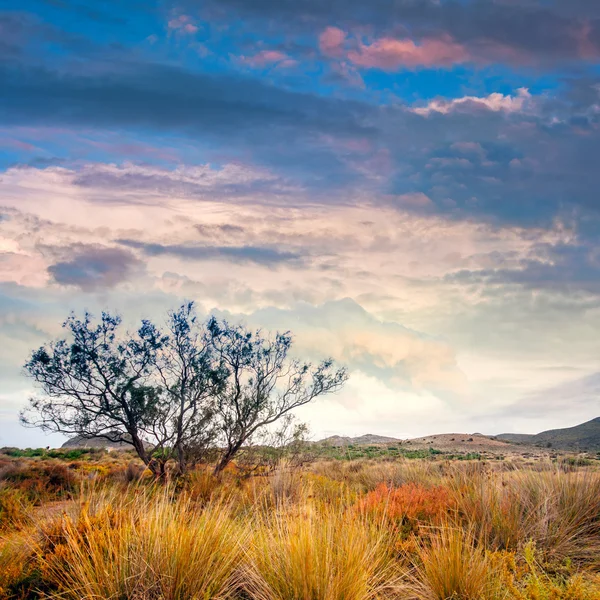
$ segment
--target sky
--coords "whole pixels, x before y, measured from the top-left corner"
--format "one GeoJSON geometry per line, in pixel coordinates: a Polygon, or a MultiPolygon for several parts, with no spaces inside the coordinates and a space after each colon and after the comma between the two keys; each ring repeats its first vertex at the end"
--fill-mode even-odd
{"type": "Polygon", "coordinates": [[[166,0],[5,0],[0,9],[0,446],[53,446],[63,439],[20,427],[17,414],[35,390],[21,368],[32,350],[58,335],[69,312],[116,310],[132,325],[142,317],[164,322],[166,311],[192,299],[202,316],[213,314],[267,330],[292,330],[296,355],[315,361],[327,355],[349,368],[350,378],[344,390],[298,411],[315,436],[379,434],[404,438],[443,432],[532,432],[575,425],[600,414],[600,2],[592,0],[166,0]]]}

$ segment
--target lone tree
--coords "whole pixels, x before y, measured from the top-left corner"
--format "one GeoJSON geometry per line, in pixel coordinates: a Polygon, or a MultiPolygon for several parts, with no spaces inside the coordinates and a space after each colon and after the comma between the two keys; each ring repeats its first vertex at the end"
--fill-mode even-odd
{"type": "Polygon", "coordinates": [[[217,426],[220,430],[221,443],[225,446],[215,469],[215,474],[219,474],[230,462],[243,446],[251,442],[254,437],[298,407],[308,404],[319,396],[339,390],[349,377],[345,368],[335,368],[332,359],[325,360],[315,367],[308,363],[288,357],[293,340],[290,332],[278,333],[273,337],[264,336],[260,331],[252,332],[241,326],[233,326],[225,321],[219,322],[213,318],[207,323],[213,345],[221,362],[227,373],[225,381],[216,394],[217,426]]]}
{"type": "Polygon", "coordinates": [[[26,373],[38,384],[42,394],[31,399],[28,408],[21,413],[22,423],[49,431],[89,438],[103,438],[111,442],[131,444],[140,458],[157,477],[165,476],[168,462],[175,461],[175,474],[184,475],[196,462],[206,459],[209,452],[219,451],[215,473],[220,473],[243,446],[294,409],[310,402],[318,396],[338,390],[348,378],[345,369],[335,369],[330,359],[315,366],[287,357],[292,343],[290,332],[269,337],[211,318],[205,325],[197,320],[192,302],[169,313],[166,328],[162,329],[145,319],[134,334],[123,332],[121,318],[104,312],[98,325],[87,312],[82,320],[71,315],[64,324],[68,337],[43,346],[34,352],[25,366],[26,373]]]}
{"type": "Polygon", "coordinates": [[[135,334],[121,333],[122,323],[119,317],[103,313],[99,324],[94,325],[89,313],[81,320],[71,315],[63,325],[70,336],[35,350],[25,366],[26,371],[40,387],[43,395],[31,399],[28,408],[20,414],[24,425],[38,426],[45,430],[88,438],[103,438],[111,442],[131,444],[140,458],[156,476],[164,476],[167,462],[176,460],[178,474],[184,474],[190,462],[197,460],[213,441],[216,431],[213,421],[213,394],[223,382],[225,373],[212,358],[214,354],[206,329],[197,323],[191,303],[169,314],[166,333],[148,321],[144,321],[135,334]]]}

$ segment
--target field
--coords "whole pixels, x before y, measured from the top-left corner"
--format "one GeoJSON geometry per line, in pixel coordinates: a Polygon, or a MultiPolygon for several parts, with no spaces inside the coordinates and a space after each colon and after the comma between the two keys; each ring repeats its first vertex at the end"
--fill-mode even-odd
{"type": "Polygon", "coordinates": [[[177,600],[223,598],[251,600],[365,600],[382,598],[437,600],[600,600],[600,460],[564,455],[486,459],[470,454],[453,455],[433,450],[321,448],[307,456],[272,457],[253,471],[232,464],[218,480],[200,466],[183,481],[156,484],[130,453],[98,450],[38,451],[0,450],[0,598],[39,598],[141,600],[177,600]]]}

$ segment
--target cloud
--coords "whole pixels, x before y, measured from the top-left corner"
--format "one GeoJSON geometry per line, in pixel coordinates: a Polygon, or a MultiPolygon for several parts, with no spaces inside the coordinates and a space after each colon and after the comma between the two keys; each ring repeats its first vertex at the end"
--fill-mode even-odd
{"type": "Polygon", "coordinates": [[[203,139],[202,148],[209,147],[217,157],[244,158],[251,155],[254,162],[278,166],[288,174],[301,173],[306,184],[321,188],[329,181],[350,181],[354,176],[335,155],[317,143],[323,134],[339,138],[374,137],[377,133],[368,117],[373,108],[363,103],[295,91],[232,72],[217,74],[197,72],[165,64],[106,59],[101,62],[90,61],[85,70],[46,68],[16,62],[0,63],[0,78],[3,82],[3,92],[0,96],[0,124],[33,128],[48,127],[72,129],[87,128],[135,133],[147,132],[153,135],[170,135],[190,140],[203,139]]]}
{"type": "Polygon", "coordinates": [[[550,290],[555,292],[572,293],[582,292],[600,296],[600,250],[597,244],[574,240],[569,244],[564,243],[535,245],[531,250],[529,256],[516,261],[512,268],[500,268],[469,271],[464,270],[448,276],[450,280],[479,282],[491,285],[516,285],[535,290],[550,290]]]}
{"type": "Polygon", "coordinates": [[[159,166],[141,165],[128,162],[121,165],[96,163],[82,165],[72,183],[86,189],[118,190],[123,194],[128,193],[127,202],[133,201],[132,196],[138,197],[141,204],[147,204],[153,195],[166,195],[210,199],[221,197],[244,199],[260,194],[264,199],[281,194],[297,194],[299,189],[267,170],[242,164],[229,163],[224,165],[199,164],[191,166],[182,165],[171,169],[159,166]]]}
{"type": "Polygon", "coordinates": [[[237,140],[251,130],[254,143],[272,142],[271,134],[266,136],[267,129],[291,132],[299,138],[315,132],[329,131],[338,134],[360,133],[369,134],[369,128],[360,122],[361,104],[291,92],[257,80],[231,74],[211,75],[160,64],[111,61],[89,75],[16,65],[0,64],[0,75],[4,82],[0,105],[3,109],[4,123],[46,124],[81,124],[101,126],[144,126],[196,134],[201,131],[204,136],[227,135],[229,140],[237,140]]]}
{"type": "Polygon", "coordinates": [[[301,259],[300,255],[293,252],[280,251],[274,248],[255,246],[213,246],[181,245],[177,244],[165,245],[154,243],[146,243],[133,240],[122,239],[117,242],[127,247],[140,250],[149,256],[173,255],[188,260],[194,260],[205,261],[218,259],[244,263],[254,263],[265,266],[272,266],[282,263],[296,263],[301,259]]]}
{"type": "MultiPolygon", "coordinates": [[[[466,390],[466,379],[457,366],[454,350],[445,342],[401,326],[397,323],[381,321],[369,313],[353,300],[347,298],[314,306],[299,303],[288,309],[266,308],[242,317],[250,324],[260,326],[270,330],[292,330],[295,337],[295,350],[300,356],[319,357],[331,356],[348,367],[352,373],[363,373],[387,384],[391,389],[438,393],[449,401],[458,400],[466,390]]],[[[232,316],[238,320],[242,315],[232,316]]]]}
{"type": "Polygon", "coordinates": [[[298,62],[282,51],[265,49],[260,51],[253,55],[237,57],[237,60],[242,63],[256,69],[276,66],[279,68],[289,68],[297,65],[298,62]]]}
{"type": "Polygon", "coordinates": [[[525,111],[530,105],[532,97],[527,88],[519,88],[515,96],[493,93],[485,97],[468,96],[447,100],[433,100],[423,107],[417,107],[410,109],[415,113],[424,116],[428,116],[434,113],[448,114],[453,111],[462,111],[469,112],[475,110],[487,110],[495,112],[503,112],[508,113],[525,111]]]}
{"type": "Polygon", "coordinates": [[[341,56],[343,52],[343,45],[346,39],[346,33],[342,30],[336,27],[329,26],[321,32],[318,39],[320,51],[327,56],[341,56]]]}
{"type": "Polygon", "coordinates": [[[139,262],[131,252],[120,248],[113,248],[96,245],[76,244],[70,247],[61,249],[61,253],[70,257],[48,266],[48,271],[53,281],[60,285],[77,287],[84,291],[105,290],[128,280],[140,266],[139,262]]]}
{"type": "MultiPolygon", "coordinates": [[[[317,30],[321,36],[325,30],[332,35],[332,46],[324,54],[335,52],[338,47],[331,28],[340,31],[365,30],[370,32],[376,40],[374,48],[367,47],[363,59],[368,65],[383,64],[385,68],[394,68],[400,59],[416,64],[430,64],[464,62],[462,51],[477,61],[548,67],[574,61],[597,62],[600,58],[600,14],[593,0],[578,2],[494,2],[484,1],[462,2],[397,0],[373,0],[367,3],[361,0],[338,0],[327,2],[315,0],[210,0],[212,18],[230,18],[232,11],[246,19],[255,29],[272,27],[273,22],[289,34],[304,35],[317,30]],[[430,41],[426,50],[420,50],[414,40],[442,40],[436,48],[430,41]],[[410,36],[395,36],[398,29],[410,32],[410,36]],[[443,40],[450,40],[455,46],[447,45],[443,40]]],[[[187,6],[194,6],[194,0],[183,0],[187,6]]]]}
{"type": "Polygon", "coordinates": [[[360,44],[358,50],[352,50],[347,53],[348,60],[354,64],[364,68],[376,68],[389,71],[393,71],[403,68],[449,66],[466,62],[471,59],[465,48],[450,38],[446,36],[439,38],[426,38],[417,43],[411,39],[380,38],[369,44],[360,44]]]}
{"type": "Polygon", "coordinates": [[[600,394],[600,372],[594,372],[583,377],[571,378],[557,385],[550,386],[522,396],[509,408],[514,416],[514,421],[510,426],[510,432],[536,434],[544,430],[569,427],[574,426],[598,417],[598,398],[600,394]],[[545,425],[540,429],[539,421],[541,414],[546,417],[545,425]]]}
{"type": "MultiPolygon", "coordinates": [[[[454,219],[420,207],[430,203],[416,192],[407,192],[401,200],[411,208],[369,198],[343,202],[316,201],[310,194],[291,203],[289,195],[274,195],[267,204],[259,193],[254,200],[219,193],[233,182],[252,180],[253,172],[234,168],[160,169],[147,165],[122,168],[125,181],[134,173],[148,184],[136,193],[132,180],[126,185],[89,177],[85,186],[78,181],[81,173],[93,174],[93,164],[70,168],[14,168],[2,174],[3,213],[10,218],[0,221],[0,240],[15,262],[12,269],[0,272],[0,293],[15,301],[0,303],[8,329],[0,330],[0,345],[14,350],[13,338],[23,335],[22,349],[34,347],[50,335],[70,310],[112,308],[133,320],[141,316],[162,319],[165,310],[188,298],[235,315],[244,315],[266,329],[291,329],[296,335],[299,354],[316,358],[326,353],[351,366],[354,374],[345,394],[317,406],[310,416],[314,429],[337,427],[340,434],[381,422],[384,427],[416,435],[422,427],[438,430],[457,427],[496,432],[510,420],[509,404],[549,382],[549,373],[535,370],[555,364],[578,366],[592,362],[600,349],[600,296],[580,286],[590,284],[593,276],[571,275],[573,283],[566,287],[535,283],[541,276],[530,270],[518,284],[509,279],[533,261],[549,265],[556,271],[542,276],[557,283],[563,271],[576,273],[578,262],[593,266],[594,252],[566,257],[567,249],[582,246],[583,240],[559,222],[551,229],[518,227],[454,219]],[[93,287],[96,281],[124,261],[103,256],[98,268],[98,249],[116,248],[140,262],[123,278],[118,270],[106,286],[93,287]],[[177,195],[177,181],[204,182],[209,191],[200,202],[198,194],[177,195]],[[48,278],[47,266],[67,264],[57,272],[63,286],[48,278]],[[153,178],[170,181],[152,191],[153,178]],[[116,246],[115,240],[129,240],[132,245],[116,246]],[[26,327],[41,330],[25,336],[26,327]],[[451,277],[464,271],[471,277],[451,277]],[[29,279],[20,279],[30,269],[29,279]]],[[[498,148],[474,143],[446,149],[474,161],[498,157],[498,148]]],[[[17,372],[10,377],[10,386],[27,394],[17,372]]],[[[94,166],[98,172],[120,172],[117,165],[94,166]]],[[[549,413],[541,427],[555,418],[549,413]]]]}
{"type": "MultiPolygon", "coordinates": [[[[136,172],[134,161],[207,163],[207,158],[270,171],[269,178],[255,177],[252,183],[230,184],[227,194],[272,197],[278,194],[298,197],[298,189],[311,189],[313,200],[337,202],[360,196],[376,199],[416,192],[431,198],[433,209],[453,217],[532,225],[542,219],[548,227],[565,213],[577,212],[577,219],[586,219],[596,204],[595,188],[600,172],[591,165],[600,148],[598,98],[594,78],[578,86],[568,84],[551,94],[525,92],[481,94],[411,103],[396,100],[380,105],[355,88],[346,98],[298,91],[296,85],[276,85],[230,72],[218,75],[144,62],[107,60],[102,63],[91,59],[84,71],[67,64],[45,69],[18,62],[0,65],[5,84],[0,99],[0,120],[5,120],[4,136],[17,138],[10,129],[29,130],[29,137],[18,138],[55,154],[55,141],[71,136],[62,152],[88,156],[92,145],[98,161],[120,160],[114,149],[91,140],[107,131],[150,139],[149,147],[160,148],[167,134],[180,153],[151,152],[131,145],[120,148],[121,155],[135,154],[132,163],[81,172],[81,187],[95,183],[127,190],[143,190],[149,197],[157,187],[173,194],[208,196],[212,191],[199,177],[175,180],[157,173],[136,172]],[[454,160],[449,149],[463,143],[477,143],[489,153],[488,160],[454,160]],[[42,127],[62,133],[44,141],[34,137],[42,127]],[[350,147],[358,139],[369,149],[359,156],[350,147]],[[74,134],[86,128],[86,136],[74,134]]],[[[357,85],[366,85],[352,64],[336,59],[335,66],[344,68],[344,82],[358,74],[357,85]]]]}
{"type": "Polygon", "coordinates": [[[192,22],[192,18],[187,15],[180,15],[170,20],[169,19],[167,26],[170,31],[174,31],[181,34],[187,34],[192,35],[198,32],[199,28],[192,22]]]}
{"type": "Polygon", "coordinates": [[[416,192],[412,193],[408,193],[399,195],[393,198],[392,203],[397,206],[412,209],[430,209],[434,207],[434,204],[429,197],[421,192],[416,192]]]}

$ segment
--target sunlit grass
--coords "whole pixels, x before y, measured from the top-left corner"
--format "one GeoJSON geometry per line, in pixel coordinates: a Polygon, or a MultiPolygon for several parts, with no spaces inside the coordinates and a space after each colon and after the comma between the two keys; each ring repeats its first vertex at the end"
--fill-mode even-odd
{"type": "Polygon", "coordinates": [[[28,600],[38,598],[141,600],[380,600],[395,598],[406,600],[600,600],[600,470],[585,466],[567,471],[549,463],[506,469],[479,463],[398,461],[380,463],[367,461],[315,463],[301,470],[283,462],[273,473],[247,478],[232,470],[215,479],[208,469],[199,469],[178,485],[158,485],[143,477],[123,478],[126,462],[106,477],[82,477],[65,497],[62,471],[23,464],[18,468],[25,476],[0,482],[5,520],[0,535],[0,598],[28,600]],[[53,477],[53,486],[46,486],[43,477],[53,477]],[[31,490],[37,502],[26,500],[31,490]],[[29,475],[43,473],[36,482],[29,475]]]}

